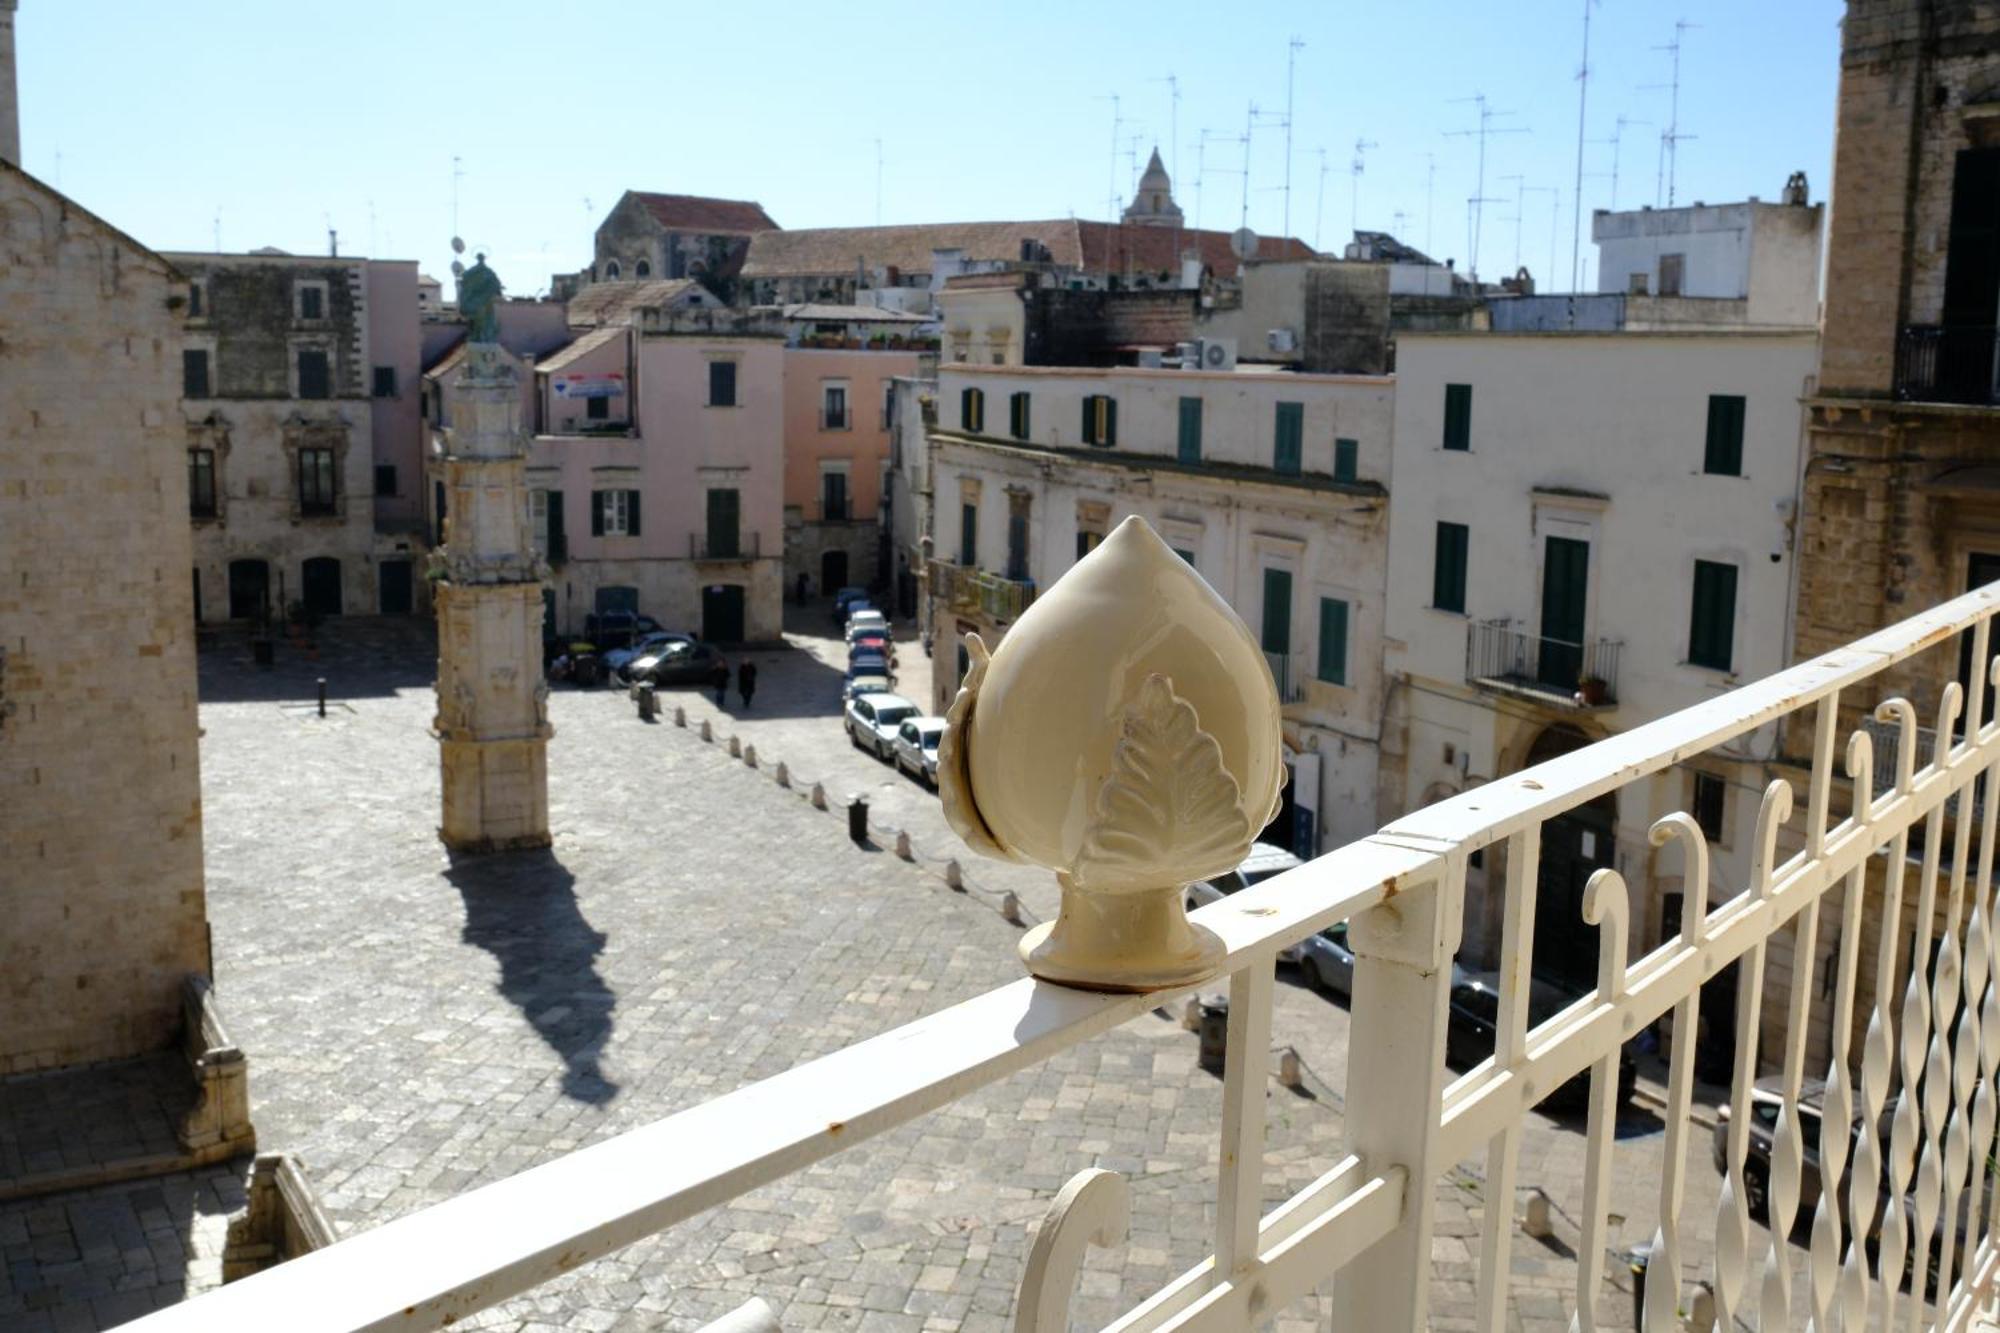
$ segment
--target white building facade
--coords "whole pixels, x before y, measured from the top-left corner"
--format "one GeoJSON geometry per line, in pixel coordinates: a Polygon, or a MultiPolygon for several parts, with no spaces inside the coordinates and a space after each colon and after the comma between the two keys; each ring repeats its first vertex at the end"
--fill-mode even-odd
{"type": "Polygon", "coordinates": [[[1142,516],[1231,604],[1261,642],[1283,698],[1288,783],[1284,810],[1263,837],[1309,857],[1374,825],[1378,738],[1383,696],[1381,665],[1394,382],[1390,377],[946,365],[939,370],[925,476],[930,494],[932,557],[926,568],[927,619],[935,654],[933,711],[944,712],[963,672],[962,635],[976,630],[992,647],[1031,601],[1130,514],[1142,516]]]}

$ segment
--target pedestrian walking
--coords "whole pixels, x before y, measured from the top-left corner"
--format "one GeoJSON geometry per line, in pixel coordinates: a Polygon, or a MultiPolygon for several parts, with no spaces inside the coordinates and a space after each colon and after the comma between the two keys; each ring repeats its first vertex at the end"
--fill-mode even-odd
{"type": "Polygon", "coordinates": [[[719,661],[712,670],[710,679],[715,692],[715,701],[718,708],[725,707],[727,691],[730,681],[730,672],[726,662],[719,661]]]}
{"type": "Polygon", "coordinates": [[[757,676],[757,669],[754,663],[746,658],[739,666],[737,676],[737,685],[743,707],[747,710],[751,705],[756,686],[757,676]]]}

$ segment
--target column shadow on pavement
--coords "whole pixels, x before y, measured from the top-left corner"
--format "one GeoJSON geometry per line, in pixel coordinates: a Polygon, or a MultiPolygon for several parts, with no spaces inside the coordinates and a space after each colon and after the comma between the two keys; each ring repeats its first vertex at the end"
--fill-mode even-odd
{"type": "Polygon", "coordinates": [[[585,919],[575,893],[575,877],[550,850],[471,857],[455,857],[445,876],[460,893],[467,911],[462,939],[492,954],[502,968],[497,990],[518,1008],[565,1065],[563,1092],[574,1099],[601,1106],[616,1096],[620,1087],[603,1074],[599,1061],[613,1031],[616,997],[594,966],[609,939],[585,919]]]}

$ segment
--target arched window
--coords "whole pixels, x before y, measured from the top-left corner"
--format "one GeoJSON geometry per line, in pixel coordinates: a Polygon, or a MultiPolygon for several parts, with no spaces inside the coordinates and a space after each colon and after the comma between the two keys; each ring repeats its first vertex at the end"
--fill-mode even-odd
{"type": "Polygon", "coordinates": [[[605,280],[610,281],[618,280],[621,276],[622,270],[617,260],[613,259],[605,262],[603,269],[605,280]]]}
{"type": "Polygon", "coordinates": [[[637,261],[635,268],[635,276],[642,279],[650,277],[651,267],[649,261],[643,258],[637,261]]]}

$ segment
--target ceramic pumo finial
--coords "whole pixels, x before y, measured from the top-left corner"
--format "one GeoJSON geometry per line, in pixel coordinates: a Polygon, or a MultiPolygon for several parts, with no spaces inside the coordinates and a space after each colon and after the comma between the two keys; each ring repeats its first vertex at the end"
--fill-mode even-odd
{"type": "Polygon", "coordinates": [[[949,712],[938,768],[948,820],[971,847],[989,856],[1047,866],[1057,873],[1063,896],[1059,918],[1027,933],[1020,949],[1030,971],[1044,979],[1101,990],[1149,990],[1187,984],[1212,972],[1223,950],[1219,938],[1189,923],[1182,904],[1186,884],[1236,867],[1277,808],[1284,776],[1277,691],[1259,646],[1226,602],[1142,520],[1132,516],[1034,603],[991,655],[976,634],[966,638],[971,667],[949,712]]]}

